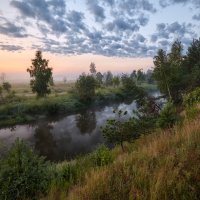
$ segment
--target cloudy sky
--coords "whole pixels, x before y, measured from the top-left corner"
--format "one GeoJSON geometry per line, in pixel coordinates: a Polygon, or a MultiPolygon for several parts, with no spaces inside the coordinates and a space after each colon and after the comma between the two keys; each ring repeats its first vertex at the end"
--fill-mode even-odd
{"type": "Polygon", "coordinates": [[[82,72],[87,72],[90,62],[95,62],[98,70],[103,72],[109,70],[119,74],[121,71],[129,72],[135,69],[142,68],[146,69],[153,66],[152,59],[159,47],[168,50],[173,41],[177,39],[181,40],[185,48],[191,43],[192,39],[200,37],[200,0],[95,0],[0,0],[0,72],[5,72],[10,79],[25,79],[29,77],[25,69],[30,66],[31,60],[34,56],[36,50],[42,50],[44,57],[50,60],[50,65],[53,69],[54,74],[59,80],[64,76],[73,78],[82,72]]]}

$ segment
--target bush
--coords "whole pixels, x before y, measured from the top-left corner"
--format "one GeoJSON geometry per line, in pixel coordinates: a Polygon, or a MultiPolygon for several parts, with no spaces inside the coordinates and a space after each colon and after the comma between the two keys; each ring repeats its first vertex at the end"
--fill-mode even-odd
{"type": "Polygon", "coordinates": [[[161,112],[159,118],[158,117],[157,123],[158,127],[163,128],[170,128],[178,121],[178,117],[175,106],[173,104],[170,100],[165,106],[161,112]]]}
{"type": "Polygon", "coordinates": [[[101,147],[100,145],[94,153],[93,160],[94,158],[95,165],[99,166],[103,166],[108,164],[112,162],[113,160],[112,154],[111,153],[108,148],[104,145],[101,145],[101,147]]]}
{"type": "Polygon", "coordinates": [[[86,102],[91,101],[92,99],[95,95],[96,81],[93,76],[89,75],[82,74],[76,82],[75,87],[77,94],[81,101],[86,102]]]}
{"type": "Polygon", "coordinates": [[[186,115],[189,120],[195,119],[199,113],[200,112],[198,108],[196,107],[198,106],[190,106],[192,107],[187,107],[186,110],[186,115]]]}
{"type": "Polygon", "coordinates": [[[185,107],[189,107],[197,104],[200,102],[200,87],[197,87],[195,90],[188,94],[183,97],[183,102],[185,106],[185,107]]]}
{"type": "Polygon", "coordinates": [[[54,174],[54,177],[52,182],[51,185],[60,189],[61,190],[65,190],[63,191],[67,192],[70,186],[76,183],[76,182],[78,178],[79,172],[79,168],[76,164],[70,163],[64,163],[59,165],[55,166],[57,167],[53,170],[54,174]]]}
{"type": "Polygon", "coordinates": [[[0,199],[14,200],[33,199],[37,199],[38,196],[46,193],[48,186],[50,177],[47,169],[47,164],[43,158],[39,157],[32,152],[30,148],[25,145],[24,142],[17,139],[15,143],[5,158],[1,161],[0,170],[0,182],[1,188],[0,195],[0,199]]]}

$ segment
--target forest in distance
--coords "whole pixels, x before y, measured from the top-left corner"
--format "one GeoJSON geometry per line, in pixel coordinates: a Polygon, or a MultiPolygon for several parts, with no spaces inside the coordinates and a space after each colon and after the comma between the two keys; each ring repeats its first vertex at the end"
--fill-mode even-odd
{"type": "Polygon", "coordinates": [[[52,72],[49,61],[42,57],[42,51],[37,51],[31,65],[27,70],[31,78],[29,87],[11,85],[6,79],[5,74],[1,75],[0,98],[0,126],[3,128],[30,122],[36,122],[54,115],[77,113],[92,106],[96,107],[114,102],[130,99],[135,102],[136,108],[131,116],[127,117],[127,110],[119,109],[112,110],[114,118],[109,118],[101,127],[101,133],[106,142],[113,145],[111,149],[105,144],[98,146],[96,150],[86,155],[79,156],[72,160],[67,160],[60,162],[51,162],[35,153],[23,140],[17,139],[5,155],[0,157],[0,199],[113,199],[180,199],[197,200],[200,196],[199,176],[200,172],[200,144],[200,77],[200,39],[194,39],[184,55],[181,41],[177,40],[172,44],[170,52],[159,49],[153,60],[154,68],[145,73],[141,70],[135,70],[130,74],[123,74],[119,76],[115,76],[109,71],[103,75],[102,73],[97,71],[96,65],[92,62],[89,67],[90,73],[82,73],[74,83],[68,83],[64,77],[63,82],[58,85],[54,84],[52,72]],[[161,95],[157,97],[151,95],[151,91],[159,91],[161,95]],[[164,103],[160,104],[161,97],[165,99],[164,103]]]}

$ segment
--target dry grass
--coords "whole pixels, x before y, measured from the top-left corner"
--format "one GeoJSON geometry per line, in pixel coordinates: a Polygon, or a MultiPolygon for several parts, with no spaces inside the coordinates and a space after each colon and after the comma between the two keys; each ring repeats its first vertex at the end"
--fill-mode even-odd
{"type": "MultiPolygon", "coordinates": [[[[14,83],[16,84],[12,84],[12,91],[13,89],[16,93],[16,95],[21,96],[33,97],[37,95],[33,94],[29,83],[14,83]]],[[[59,94],[60,95],[68,93],[74,86],[74,82],[67,83],[65,84],[60,82],[56,82],[54,86],[51,87],[52,92],[51,95],[52,96],[56,94],[57,95],[59,94]]]]}
{"type": "Polygon", "coordinates": [[[119,156],[114,163],[98,170],[94,170],[86,175],[84,182],[73,187],[67,197],[61,199],[78,200],[125,200],[131,199],[142,200],[195,200],[200,199],[200,118],[186,123],[181,128],[177,126],[172,130],[145,136],[137,141],[134,145],[135,146],[131,153],[126,153],[119,156]]]}

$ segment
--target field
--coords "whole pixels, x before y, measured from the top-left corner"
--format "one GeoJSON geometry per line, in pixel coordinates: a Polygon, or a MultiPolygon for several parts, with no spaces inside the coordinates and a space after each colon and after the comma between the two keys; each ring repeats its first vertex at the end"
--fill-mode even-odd
{"type": "MultiPolygon", "coordinates": [[[[56,83],[55,84],[55,85],[51,87],[52,93],[51,92],[50,96],[60,95],[64,95],[66,94],[71,90],[72,90],[75,84],[74,82],[63,84],[65,83],[58,82],[56,83]]],[[[13,89],[16,93],[16,95],[20,96],[31,97],[36,96],[32,91],[29,83],[16,83],[12,85],[12,91],[13,89]]]]}

